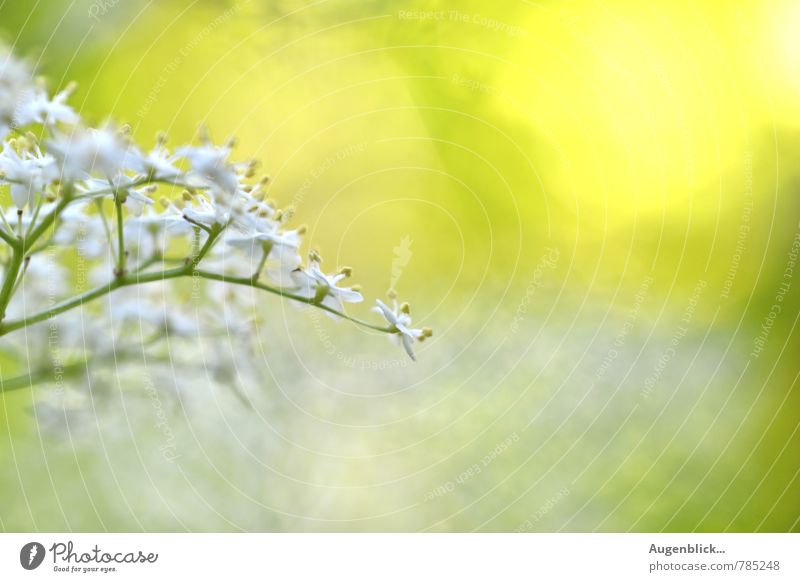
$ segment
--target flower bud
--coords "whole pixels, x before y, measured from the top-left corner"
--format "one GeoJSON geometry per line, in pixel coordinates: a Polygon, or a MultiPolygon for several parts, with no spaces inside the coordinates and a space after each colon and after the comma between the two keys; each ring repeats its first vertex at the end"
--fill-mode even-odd
{"type": "Polygon", "coordinates": [[[209,134],[208,129],[205,123],[199,124],[197,133],[199,141],[205,144],[210,144],[211,142],[209,134]]]}

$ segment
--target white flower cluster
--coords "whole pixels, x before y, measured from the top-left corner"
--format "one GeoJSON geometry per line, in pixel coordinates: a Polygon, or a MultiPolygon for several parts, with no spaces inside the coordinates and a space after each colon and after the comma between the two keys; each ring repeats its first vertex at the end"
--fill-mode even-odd
{"type": "MultiPolygon", "coordinates": [[[[0,213],[0,237],[4,242],[5,267],[0,295],[0,336],[44,320],[112,292],[123,296],[132,287],[146,283],[156,289],[156,283],[185,275],[266,290],[297,302],[317,307],[334,317],[342,317],[389,334],[414,358],[413,344],[432,335],[429,329],[412,329],[407,303],[390,308],[379,300],[375,309],[388,323],[381,327],[358,320],[343,312],[344,304],[364,301],[358,287],[343,284],[352,272],[347,266],[331,274],[322,270],[320,253],[312,251],[305,266],[300,251],[305,227],[289,228],[292,210],[281,210],[267,197],[268,177],[258,178],[256,161],[236,163],[229,160],[235,143],[215,145],[203,130],[199,144],[167,149],[166,136],[158,136],[155,147],[146,152],[134,143],[127,128],[88,127],[67,103],[73,85],[51,97],[34,79],[28,64],[0,50],[0,184],[8,184],[12,205],[0,213]],[[55,246],[76,249],[81,260],[96,260],[96,270],[90,278],[97,286],[93,291],[49,305],[45,312],[31,315],[28,301],[22,311],[12,300],[18,288],[37,284],[34,274],[41,269],[42,252],[55,246]],[[179,198],[158,196],[160,188],[180,193],[179,198]],[[235,250],[240,260],[231,260],[229,250],[235,250]]],[[[174,313],[168,322],[137,292],[134,301],[113,302],[117,321],[141,320],[175,332],[191,333],[192,326],[174,313]]]]}

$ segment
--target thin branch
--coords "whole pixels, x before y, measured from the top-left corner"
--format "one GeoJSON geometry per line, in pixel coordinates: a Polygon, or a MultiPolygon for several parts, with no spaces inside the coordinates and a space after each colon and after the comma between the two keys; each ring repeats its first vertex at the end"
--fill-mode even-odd
{"type": "Polygon", "coordinates": [[[24,257],[24,251],[21,244],[17,244],[13,247],[13,252],[11,260],[5,274],[5,278],[0,292],[0,323],[5,315],[6,309],[11,299],[12,295],[24,257]]]}
{"type": "MultiPolygon", "coordinates": [[[[5,214],[2,208],[0,208],[0,219],[5,226],[9,232],[13,234],[13,228],[8,221],[5,216],[5,214]]],[[[2,229],[0,229],[0,232],[2,232],[2,229]]]]}
{"type": "Polygon", "coordinates": [[[126,254],[124,238],[124,221],[122,207],[122,202],[119,193],[117,192],[114,197],[114,202],[116,211],[117,227],[118,258],[117,263],[117,268],[115,274],[118,278],[124,276],[126,264],[126,254]]]}
{"type": "MultiPolygon", "coordinates": [[[[56,373],[55,368],[44,368],[28,372],[15,377],[6,379],[0,378],[0,393],[5,393],[34,386],[45,382],[54,380],[56,373]]],[[[87,368],[88,361],[85,360],[65,365],[60,368],[59,373],[62,377],[67,377],[76,375],[87,368]]]]}
{"type": "MultiPolygon", "coordinates": [[[[0,228],[0,237],[8,244],[13,247],[19,243],[19,239],[15,238],[13,234],[9,234],[2,228],[0,228]]],[[[13,228],[12,231],[13,233],[13,228]]]]}
{"type": "Polygon", "coordinates": [[[288,299],[309,305],[323,310],[361,326],[381,332],[390,333],[396,333],[393,329],[376,325],[370,323],[348,315],[344,313],[320,303],[318,303],[314,297],[310,298],[294,294],[284,289],[273,287],[259,282],[250,277],[235,277],[199,270],[195,270],[194,274],[202,278],[238,285],[253,287],[282,297],[288,299]]]}
{"type": "MultiPolygon", "coordinates": [[[[250,277],[233,277],[196,269],[201,256],[184,266],[151,273],[136,273],[117,278],[104,285],[88,291],[32,316],[0,323],[0,337],[19,329],[46,320],[108,294],[122,287],[190,276],[256,288],[285,298],[309,305],[328,312],[366,328],[385,333],[395,333],[392,329],[372,324],[338,311],[330,307],[315,302],[314,298],[309,298],[294,294],[288,291],[261,283],[250,277]]],[[[203,248],[210,248],[208,240],[203,248]]]]}
{"type": "Polygon", "coordinates": [[[40,194],[37,203],[34,213],[31,219],[31,222],[27,230],[26,229],[25,237],[28,237],[33,229],[41,209],[44,197],[42,194],[40,194]]]}

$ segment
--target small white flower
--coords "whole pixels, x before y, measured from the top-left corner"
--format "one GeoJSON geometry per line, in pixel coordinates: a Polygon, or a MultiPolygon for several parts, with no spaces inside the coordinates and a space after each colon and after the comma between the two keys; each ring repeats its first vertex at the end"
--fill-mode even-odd
{"type": "Polygon", "coordinates": [[[174,234],[183,234],[192,231],[191,225],[185,220],[181,211],[173,205],[169,204],[162,213],[149,208],[139,216],[130,218],[126,221],[125,225],[134,229],[140,229],[155,233],[164,230],[170,231],[174,234]]]}
{"type": "Polygon", "coordinates": [[[412,360],[416,360],[413,350],[413,345],[415,341],[422,341],[433,334],[429,328],[417,329],[410,328],[411,322],[410,309],[407,303],[404,303],[398,307],[397,301],[393,299],[393,308],[390,308],[380,300],[376,300],[377,306],[372,308],[373,311],[382,315],[390,325],[390,329],[395,330],[390,337],[390,339],[401,345],[405,350],[412,360]]]}
{"type": "Polygon", "coordinates": [[[120,190],[128,188],[133,181],[128,175],[120,174],[110,178],[87,178],[80,183],[76,185],[76,190],[84,196],[88,198],[96,198],[109,197],[113,196],[114,190],[120,190]]]}
{"type": "Polygon", "coordinates": [[[140,215],[126,219],[124,226],[125,240],[136,248],[135,258],[142,260],[151,256],[156,252],[163,254],[166,250],[170,239],[183,236],[189,235],[193,232],[193,228],[185,219],[181,211],[171,204],[162,212],[158,212],[148,205],[140,215]]]}
{"type": "Polygon", "coordinates": [[[143,211],[145,206],[154,204],[154,201],[150,198],[148,194],[155,189],[155,186],[147,186],[140,188],[132,188],[131,185],[134,181],[134,179],[124,174],[120,174],[112,179],[89,178],[78,184],[75,188],[86,198],[101,198],[114,196],[114,192],[118,191],[122,192],[125,203],[132,212],[138,215],[143,211]]]}
{"type": "Polygon", "coordinates": [[[125,206],[132,213],[137,216],[141,215],[147,207],[154,205],[154,201],[150,198],[149,193],[153,191],[155,187],[144,187],[142,188],[134,188],[127,190],[124,201],[125,206]]]}
{"type": "Polygon", "coordinates": [[[62,123],[73,125],[80,121],[79,117],[70,106],[66,104],[66,100],[75,88],[71,85],[50,99],[43,89],[37,89],[23,96],[22,102],[17,109],[15,121],[16,125],[25,125],[29,123],[39,123],[52,126],[62,123]]]}
{"type": "Polygon", "coordinates": [[[5,143],[3,149],[0,153],[0,169],[10,184],[11,196],[17,208],[22,209],[28,205],[34,205],[37,197],[47,185],[58,177],[58,172],[53,158],[48,155],[44,155],[37,149],[33,152],[24,151],[21,157],[9,143],[5,143]]]}
{"type": "Polygon", "coordinates": [[[297,269],[292,272],[297,294],[338,311],[342,311],[343,302],[355,303],[363,301],[363,297],[357,289],[352,287],[339,287],[338,283],[350,275],[352,271],[348,268],[344,268],[334,275],[326,275],[321,271],[318,257],[313,254],[307,269],[297,269]]]}
{"type": "Polygon", "coordinates": [[[267,270],[270,277],[277,280],[283,285],[285,281],[289,281],[291,272],[299,267],[301,260],[298,251],[302,236],[305,232],[304,226],[291,230],[281,230],[278,222],[265,217],[260,218],[252,212],[248,212],[242,217],[236,219],[234,224],[241,230],[247,227],[255,228],[241,235],[230,235],[226,237],[226,243],[232,246],[249,251],[252,263],[262,260],[264,251],[268,253],[267,259],[272,261],[267,270]]]}
{"type": "Polygon", "coordinates": [[[4,139],[17,124],[15,119],[25,96],[30,92],[33,86],[33,73],[26,62],[16,58],[4,47],[0,47],[0,138],[4,139]]]}
{"type": "Polygon", "coordinates": [[[190,177],[199,179],[200,185],[215,186],[228,196],[233,196],[239,189],[239,181],[233,168],[227,159],[230,153],[230,147],[216,147],[210,144],[206,144],[198,147],[187,146],[177,149],[177,155],[186,159],[191,163],[190,177]]]}
{"type": "Polygon", "coordinates": [[[107,127],[100,129],[82,129],[66,134],[61,134],[47,144],[49,150],[58,160],[61,170],[62,177],[67,180],[80,180],[87,179],[92,174],[98,174],[105,179],[114,179],[123,171],[126,161],[131,159],[133,148],[124,142],[116,132],[107,127]]]}
{"type": "Polygon", "coordinates": [[[183,173],[174,164],[178,156],[171,156],[167,149],[159,145],[146,154],[138,154],[131,163],[131,167],[140,173],[148,175],[150,174],[160,179],[173,180],[179,177],[183,173]]]}
{"type": "Polygon", "coordinates": [[[196,204],[193,206],[186,206],[183,210],[183,216],[192,221],[205,226],[210,227],[214,225],[222,225],[227,224],[229,217],[227,209],[200,196],[194,198],[196,204]]]}
{"type": "Polygon", "coordinates": [[[270,245],[254,238],[227,238],[226,242],[232,246],[245,251],[247,258],[244,262],[251,268],[263,259],[265,250],[268,253],[264,270],[268,278],[282,287],[291,287],[295,284],[291,273],[300,266],[302,260],[295,247],[279,244],[270,245]]]}

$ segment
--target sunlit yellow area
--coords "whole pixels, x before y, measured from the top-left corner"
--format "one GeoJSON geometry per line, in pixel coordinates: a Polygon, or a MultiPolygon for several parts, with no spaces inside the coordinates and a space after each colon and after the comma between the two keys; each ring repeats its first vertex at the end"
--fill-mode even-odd
{"type": "MultiPolygon", "coordinates": [[[[800,269],[792,252],[800,230],[800,7],[791,0],[641,2],[633,0],[515,2],[445,1],[127,1],[49,1],[1,5],[0,30],[6,43],[37,66],[53,90],[77,79],[72,105],[89,121],[128,123],[137,139],[149,146],[161,130],[176,144],[191,141],[202,122],[216,141],[237,136],[236,158],[258,158],[271,179],[270,195],[309,227],[306,249],[318,248],[331,266],[350,264],[369,304],[392,287],[413,306],[414,322],[435,329],[413,363],[382,337],[290,306],[269,294],[253,299],[259,339],[253,352],[243,353],[226,338],[204,338],[183,358],[202,368],[204,355],[220,351],[256,368],[258,382],[209,377],[189,390],[174,388],[181,370],[153,375],[178,458],[169,459],[142,368],[97,362],[84,415],[59,431],[44,430],[31,410],[48,392],[47,384],[0,398],[0,526],[1,530],[342,531],[800,531],[800,357],[800,269]]],[[[21,373],[36,356],[33,347],[25,354],[2,352],[3,372],[21,373]]],[[[368,318],[367,304],[352,309],[368,318]]]]}

